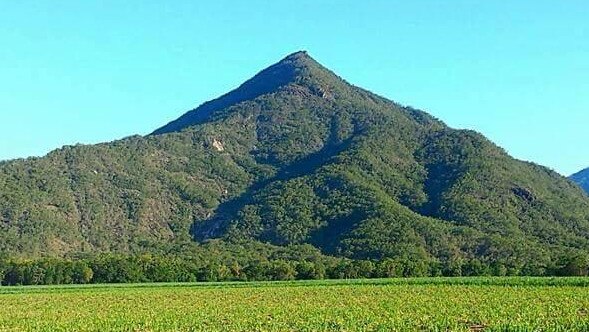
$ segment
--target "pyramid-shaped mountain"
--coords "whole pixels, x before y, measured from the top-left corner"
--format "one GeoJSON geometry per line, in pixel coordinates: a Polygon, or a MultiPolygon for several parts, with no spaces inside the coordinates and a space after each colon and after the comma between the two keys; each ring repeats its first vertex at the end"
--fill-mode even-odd
{"type": "Polygon", "coordinates": [[[589,248],[589,199],[573,182],[544,167],[514,159],[477,132],[453,129],[424,112],[398,104],[350,84],[316,62],[306,52],[297,52],[264,70],[230,93],[204,104],[145,137],[137,136],[106,144],[62,148],[40,158],[0,163],[0,252],[23,255],[60,255],[96,251],[137,252],[186,242],[267,243],[274,246],[309,245],[328,255],[367,259],[392,258],[406,262],[439,261],[451,266],[467,259],[531,274],[540,273],[567,252],[586,253],[589,248]]]}

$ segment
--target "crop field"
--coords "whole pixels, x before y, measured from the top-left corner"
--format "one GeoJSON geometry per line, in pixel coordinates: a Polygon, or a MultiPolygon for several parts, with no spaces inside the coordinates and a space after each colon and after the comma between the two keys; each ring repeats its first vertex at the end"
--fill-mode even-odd
{"type": "Polygon", "coordinates": [[[589,331],[589,280],[581,278],[553,279],[547,278],[435,278],[431,279],[388,279],[384,280],[253,283],[110,285],[36,287],[0,287],[0,331],[589,331]]]}

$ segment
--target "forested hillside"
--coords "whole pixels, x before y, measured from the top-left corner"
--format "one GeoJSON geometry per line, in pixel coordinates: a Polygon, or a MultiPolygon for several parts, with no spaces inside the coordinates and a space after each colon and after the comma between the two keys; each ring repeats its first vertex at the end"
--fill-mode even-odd
{"type": "MultiPolygon", "coordinates": [[[[317,261],[334,257],[373,262],[388,260],[406,268],[402,275],[443,274],[447,275],[476,274],[547,274],[570,266],[586,267],[589,247],[589,199],[575,184],[545,167],[512,159],[506,152],[476,132],[449,128],[442,122],[421,111],[401,105],[349,84],[322,66],[304,52],[297,52],[268,68],[232,92],[207,103],[145,137],[137,136],[106,144],[64,147],[43,157],[0,163],[0,249],[7,258],[74,257],[104,253],[134,255],[142,253],[175,254],[205,250],[214,238],[214,257],[224,257],[224,253],[263,247],[267,251],[255,260],[280,257],[281,250],[310,244],[317,261]]],[[[286,260],[301,260],[290,253],[286,260]]]]}

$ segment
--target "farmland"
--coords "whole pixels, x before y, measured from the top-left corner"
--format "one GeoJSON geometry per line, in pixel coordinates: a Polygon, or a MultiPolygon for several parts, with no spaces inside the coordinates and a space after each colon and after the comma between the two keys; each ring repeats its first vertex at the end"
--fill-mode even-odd
{"type": "Polygon", "coordinates": [[[0,331],[415,331],[564,331],[589,329],[589,282],[581,278],[554,279],[542,278],[495,278],[419,279],[388,279],[357,281],[328,281],[260,283],[160,284],[69,286],[39,287],[0,287],[0,331]]]}

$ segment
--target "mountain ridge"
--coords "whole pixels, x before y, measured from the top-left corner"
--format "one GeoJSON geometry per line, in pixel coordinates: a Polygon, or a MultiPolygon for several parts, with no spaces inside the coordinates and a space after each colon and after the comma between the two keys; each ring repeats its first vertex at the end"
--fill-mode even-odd
{"type": "Polygon", "coordinates": [[[571,175],[569,178],[580,186],[585,192],[589,193],[589,168],[588,168],[571,175]]]}

